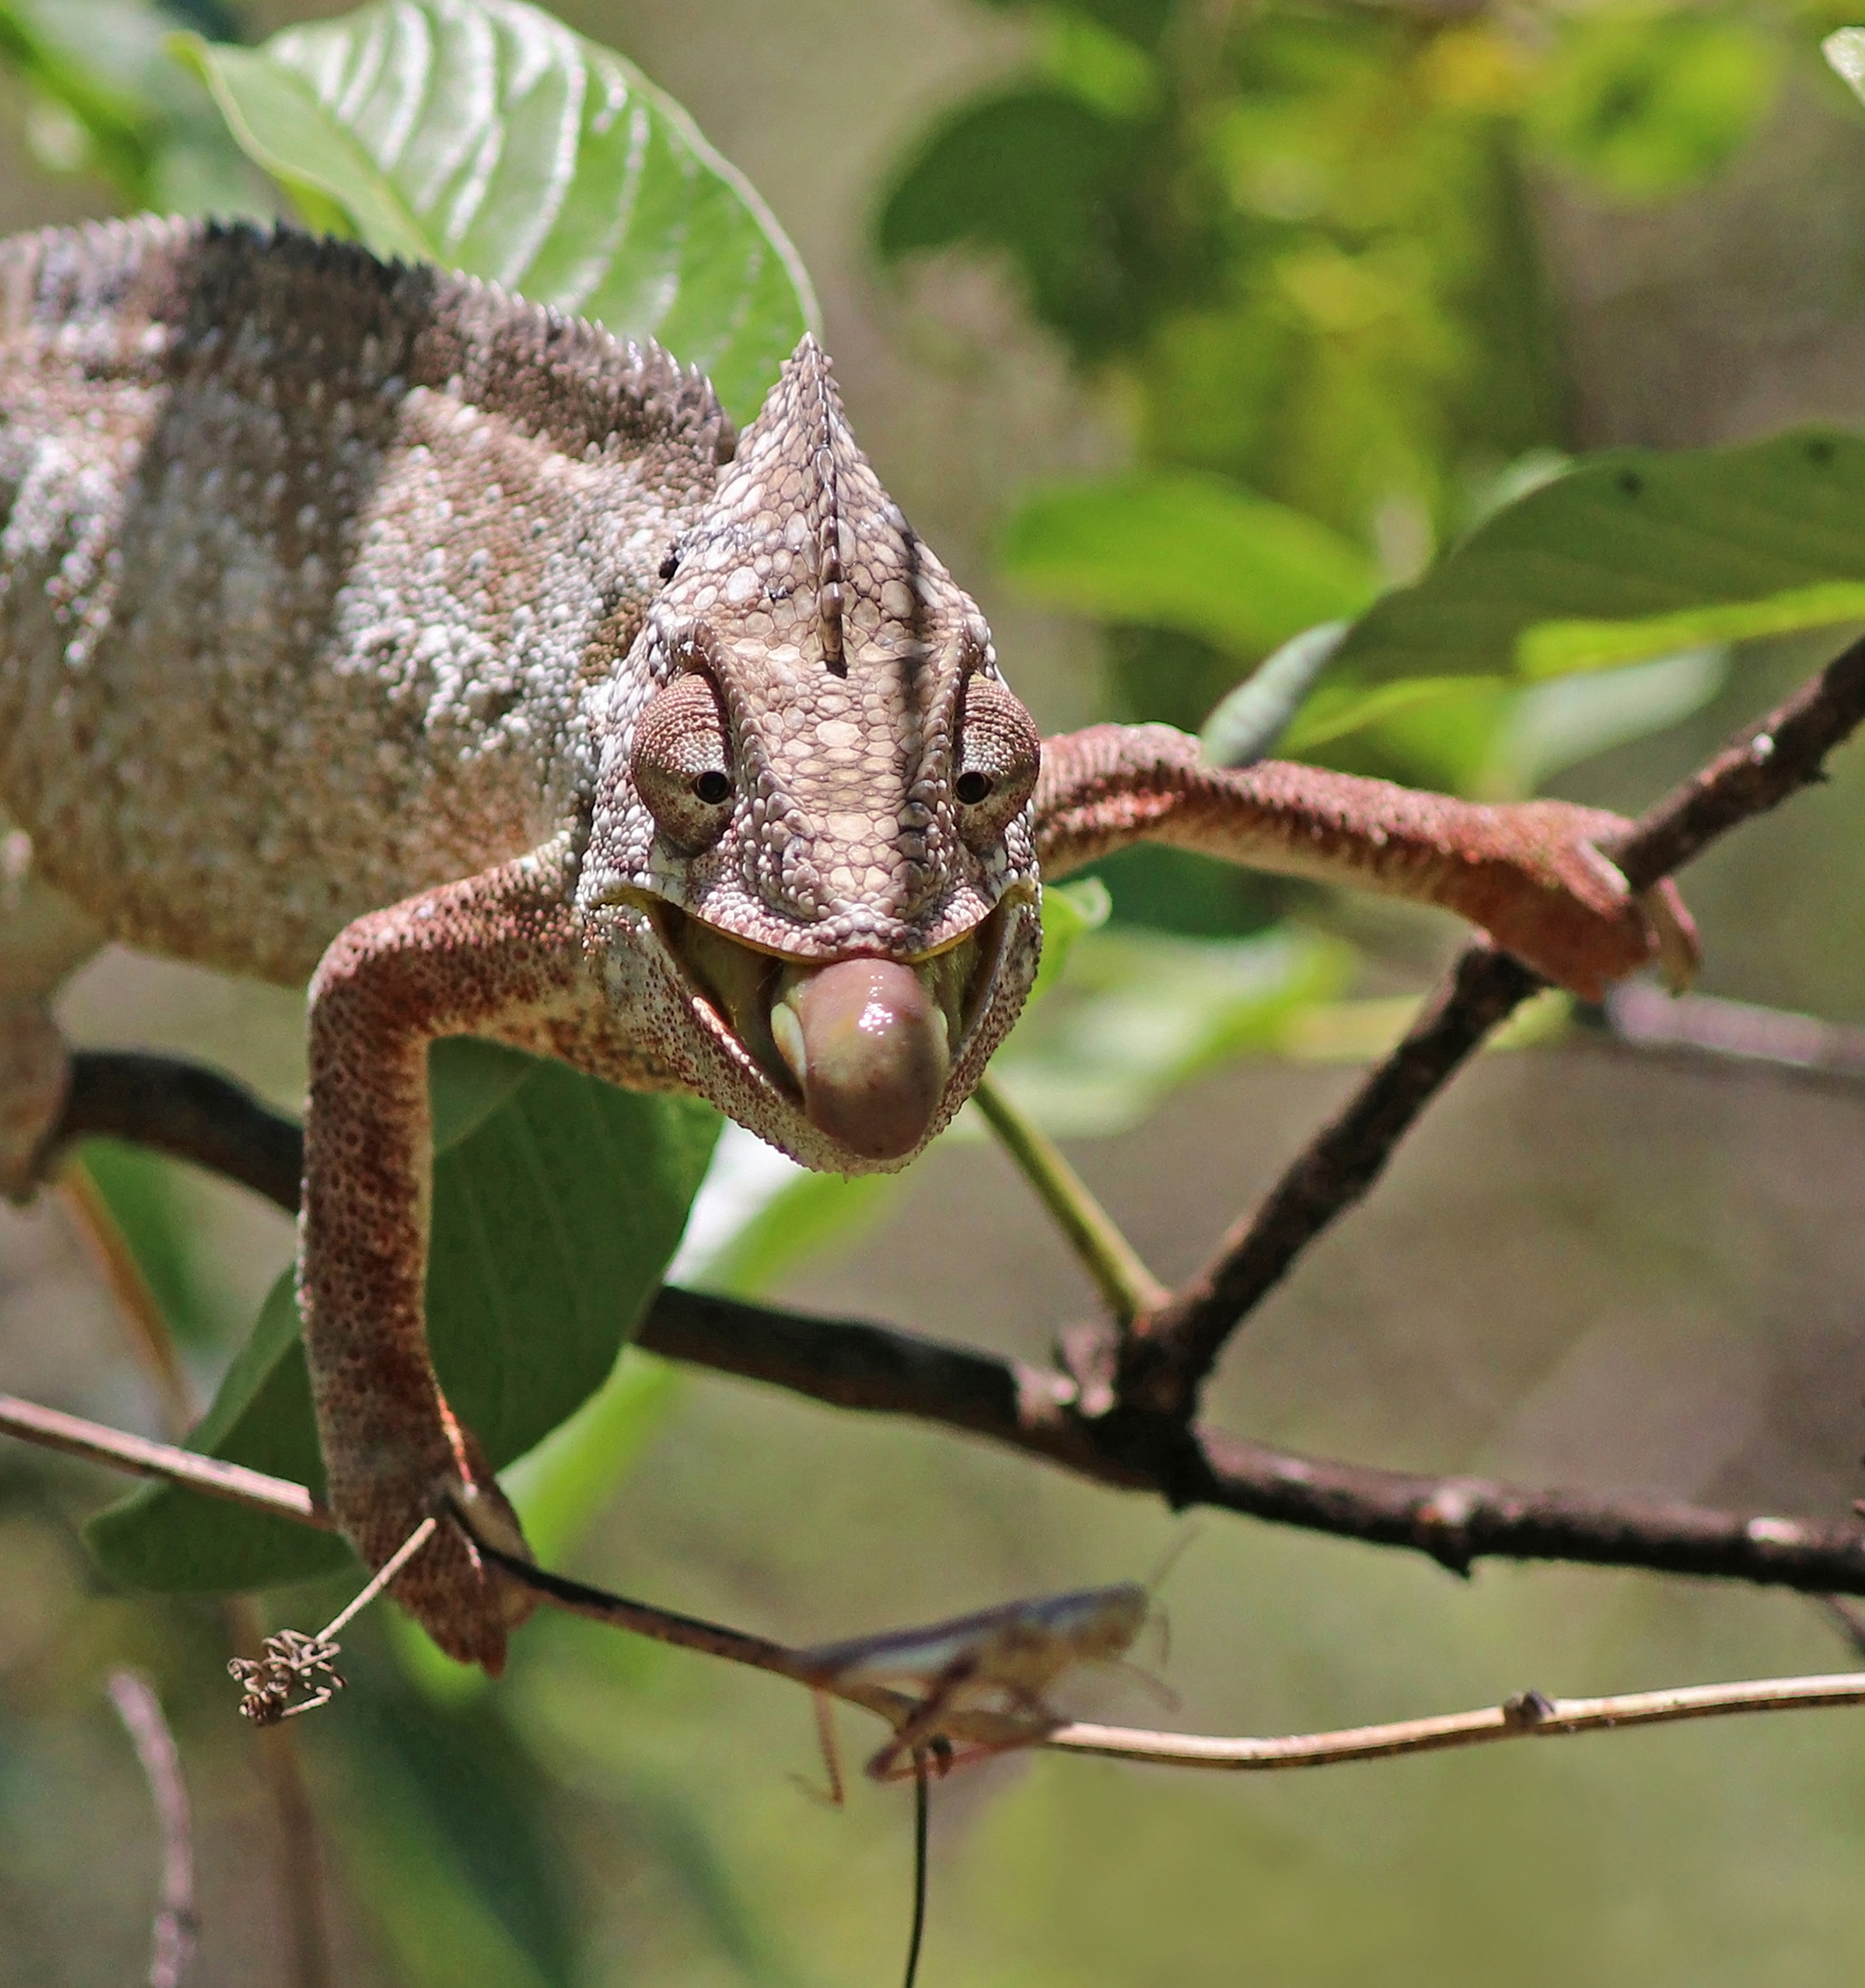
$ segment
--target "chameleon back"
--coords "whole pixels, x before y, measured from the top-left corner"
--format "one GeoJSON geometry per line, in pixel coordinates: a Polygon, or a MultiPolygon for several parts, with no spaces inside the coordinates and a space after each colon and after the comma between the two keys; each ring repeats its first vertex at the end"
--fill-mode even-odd
{"type": "Polygon", "coordinates": [[[709,494],[734,437],[707,383],[670,360],[467,279],[381,263],[357,247],[248,228],[139,220],[0,242],[0,807],[33,837],[38,869],[115,937],[142,947],[288,982],[303,981],[334,934],[360,913],[517,855],[579,817],[594,777],[580,701],[630,650],[669,542],[709,494]]]}

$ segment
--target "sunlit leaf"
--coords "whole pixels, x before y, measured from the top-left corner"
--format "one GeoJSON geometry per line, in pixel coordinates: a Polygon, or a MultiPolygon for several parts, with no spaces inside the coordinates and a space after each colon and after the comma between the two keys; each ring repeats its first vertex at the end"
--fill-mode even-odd
{"type": "Polygon", "coordinates": [[[126,204],[173,212],[231,214],[269,212],[264,184],[241,155],[198,82],[172,60],[166,44],[188,10],[149,0],[0,0],[0,61],[17,72],[38,97],[42,115],[28,124],[27,137],[45,163],[57,170],[94,170],[108,180],[126,204]]]}
{"type": "MultiPolygon", "coordinates": [[[[428,1328],[437,1369],[450,1399],[499,1468],[530,1449],[602,1385],[674,1251],[718,1130],[717,1115],[691,1100],[624,1093],[555,1063],[522,1060],[524,1081],[436,1160],[428,1328]]],[[[165,1486],[137,1494],[94,1521],[88,1536],[101,1561],[115,1577],[145,1587],[190,1591],[248,1588],[341,1565],[348,1550],[332,1537],[165,1486]]],[[[323,1481],[290,1276],[280,1280],[195,1438],[197,1447],[318,1488],[323,1481]]],[[[436,1046],[437,1093],[457,1099],[455,1124],[507,1084],[517,1053],[471,1042],[436,1046]]]]}
{"type": "Polygon", "coordinates": [[[1076,88],[1038,84],[985,94],[957,107],[919,139],[882,203],[874,230],[876,247],[887,262],[959,244],[1009,253],[1038,318],[1064,332],[1083,351],[1101,352],[1133,336],[1157,312],[1161,286],[1147,279],[1163,266],[1157,214],[1149,230],[1143,194],[1149,158],[1147,127],[1090,104],[1076,88]]]}
{"type": "Polygon", "coordinates": [[[387,0],[347,16],[285,30],[254,52],[192,39],[191,52],[246,152],[290,192],[312,226],[358,235],[379,253],[430,261],[492,279],[535,300],[597,319],[620,336],[650,335],[709,374],[729,410],[741,421],[752,414],[816,308],[796,254],[750,184],[706,143],[686,112],[621,58],[518,0],[387,0]]]}
{"type": "Polygon", "coordinates": [[[1341,994],[1356,964],[1354,949],[1338,942],[1285,928],[1239,942],[1187,939],[1122,927],[1084,935],[1074,949],[1067,980],[993,1060],[992,1073],[1015,1102],[1053,1135],[1101,1136],[1136,1124],[1172,1088],[1204,1069],[1248,1051],[1274,1052],[1302,1012],[1341,994]]]}
{"type": "Polygon", "coordinates": [[[1350,681],[1456,675],[1535,676],[1626,664],[1743,636],[1848,623],[1865,616],[1865,439],[1838,430],[1808,430],[1750,445],[1665,454],[1628,450],[1597,458],[1497,513],[1413,587],[1390,593],[1362,618],[1339,649],[1332,670],[1350,681]]]}

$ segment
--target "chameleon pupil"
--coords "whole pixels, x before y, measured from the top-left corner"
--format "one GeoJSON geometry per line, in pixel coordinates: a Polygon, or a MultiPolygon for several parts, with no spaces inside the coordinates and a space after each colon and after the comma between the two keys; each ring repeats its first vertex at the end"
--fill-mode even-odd
{"type": "Polygon", "coordinates": [[[956,782],[954,791],[960,802],[967,805],[977,805],[989,794],[991,783],[986,776],[978,771],[973,770],[960,774],[956,782]]]}
{"type": "Polygon", "coordinates": [[[695,778],[693,790],[699,800],[709,805],[717,805],[728,799],[730,790],[730,781],[726,773],[715,769],[709,769],[695,778]]]}

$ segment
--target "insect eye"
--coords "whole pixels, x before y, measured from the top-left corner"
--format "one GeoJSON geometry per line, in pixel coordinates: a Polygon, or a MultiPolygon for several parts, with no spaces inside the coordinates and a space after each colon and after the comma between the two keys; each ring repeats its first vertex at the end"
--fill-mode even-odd
{"type": "Polygon", "coordinates": [[[958,801],[968,807],[974,807],[982,802],[989,794],[992,783],[986,774],[977,770],[967,770],[960,774],[955,784],[955,791],[958,801]]]}
{"type": "Polygon", "coordinates": [[[699,800],[709,806],[718,806],[730,797],[731,788],[730,777],[723,770],[710,768],[698,774],[693,782],[693,792],[699,800]]]}

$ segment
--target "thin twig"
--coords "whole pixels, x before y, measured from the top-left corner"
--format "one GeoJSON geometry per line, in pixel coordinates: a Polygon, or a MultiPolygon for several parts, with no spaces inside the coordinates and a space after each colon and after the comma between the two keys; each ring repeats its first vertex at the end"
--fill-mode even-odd
{"type": "Polygon", "coordinates": [[[1047,1208],[1095,1283],[1118,1324],[1124,1328],[1137,1314],[1159,1307],[1170,1296],[1059,1149],[987,1074],[973,1092],[974,1103],[1047,1208]]]}
{"type": "Polygon", "coordinates": [[[1669,997],[1650,984],[1629,981],[1612,990],[1598,1013],[1607,1040],[1650,1054],[1670,1054],[1765,1068],[1857,1089],[1865,1080],[1865,1029],[1840,1026],[1811,1016],[1701,994],[1669,997]]]}
{"type": "Polygon", "coordinates": [[[108,1691],[135,1747],[153,1799],[162,1849],[162,1881],[151,1940],[149,1988],[179,1988],[194,1950],[199,1928],[195,1906],[191,1814],[176,1747],[153,1685],[138,1672],[119,1668],[108,1677],[108,1691]]]}
{"type": "Polygon", "coordinates": [[[1746,1681],[1589,1698],[1551,1699],[1536,1691],[1522,1693],[1498,1706],[1371,1726],[1285,1737],[1225,1739],[1074,1723],[1051,1733],[1041,1743],[1063,1751],[1175,1766],[1231,1771],[1264,1771],[1310,1768],[1458,1748],[1518,1739],[1545,1739],[1731,1715],[1838,1707],[1865,1704],[1865,1671],[1746,1681]]]}
{"type": "Polygon", "coordinates": [[[277,1515],[329,1532],[337,1529],[330,1511],[305,1487],[238,1465],[159,1443],[0,1393],[0,1431],[35,1444],[138,1474],[178,1482],[203,1494],[277,1515]]]}
{"type": "MultiPolygon", "coordinates": [[[[1865,1704],[1865,1671],[1684,1687],[1595,1698],[1551,1699],[1536,1690],[1519,1694],[1498,1707],[1287,1738],[1235,1738],[1177,1734],[1072,1721],[1055,1726],[970,1712],[954,1714],[941,1730],[974,1743],[973,1757],[1030,1745],[1176,1766],[1243,1771],[1315,1767],[1532,1737],[1546,1738],[1704,1718],[1865,1704]]],[[[531,1566],[492,1546],[472,1536],[485,1556],[541,1598],[577,1614],[772,1672],[859,1705],[899,1727],[923,1707],[905,1695],[862,1683],[846,1671],[824,1670],[811,1663],[810,1653],[661,1612],[531,1566]]]]}
{"type": "MultiPolygon", "coordinates": [[[[1505,955],[1481,943],[1468,948],[1403,1041],[1370,1076],[1344,1110],[1310,1141],[1256,1211],[1228,1232],[1213,1259],[1159,1311],[1138,1320],[1120,1348],[1114,1390],[1116,1410],[1167,1420],[1189,1418],[1200,1388],[1233,1332],[1287,1273],[1307,1244],[1369,1190],[1412,1124],[1490,1032],[1545,981],[1505,955]]],[[[1710,840],[1821,777],[1825,758],[1865,717],[1865,640],[1860,640],[1648,811],[1608,850],[1635,892],[1648,889],[1699,852],[1710,840]]]]}
{"type": "MultiPolygon", "coordinates": [[[[945,1728],[983,1752],[1032,1744],[1172,1765],[1240,1769],[1317,1766],[1529,1736],[1546,1737],[1737,1713],[1818,1708],[1865,1703],[1865,1672],[1694,1686],[1590,1699],[1550,1700],[1533,1691],[1481,1711],[1315,1734],[1269,1739],[1233,1739],[1168,1733],[1072,1722],[1048,1730],[1025,1718],[968,1709],[953,1712],[945,1728]]],[[[810,1648],[800,1648],[622,1597],[555,1574],[511,1556],[476,1533],[457,1506],[453,1511],[484,1558],[552,1606],[634,1634],[765,1671],[858,1706],[898,1728],[922,1708],[913,1697],[866,1680],[846,1666],[824,1666],[810,1648]]],[[[325,1645],[426,1542],[434,1522],[429,1520],[325,1630],[306,1642],[325,1645]]],[[[1854,1566],[1854,1578],[1865,1587],[1865,1566],[1854,1566]]],[[[1787,1522],[1754,1522],[1754,1530],[1771,1523],[1791,1530],[1787,1522]]],[[[302,1516],[281,1502],[281,1516],[302,1516]]]]}

